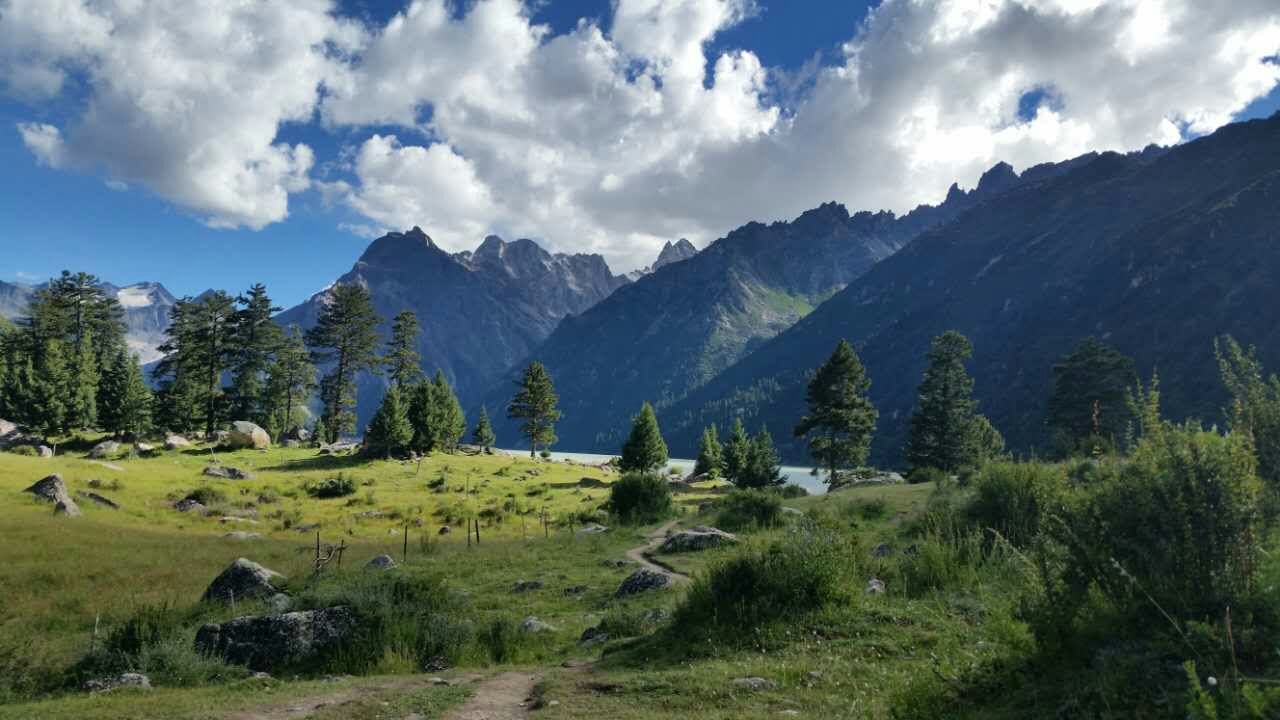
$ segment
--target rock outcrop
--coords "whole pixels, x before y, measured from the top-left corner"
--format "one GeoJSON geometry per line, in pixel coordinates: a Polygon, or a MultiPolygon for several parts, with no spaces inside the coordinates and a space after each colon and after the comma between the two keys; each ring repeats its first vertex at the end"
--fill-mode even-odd
{"type": "Polygon", "coordinates": [[[669,536],[660,547],[660,552],[667,553],[675,553],[699,551],[737,542],[737,536],[712,527],[699,526],[691,529],[679,531],[669,536]]]}
{"type": "Polygon", "coordinates": [[[270,447],[271,443],[270,435],[262,428],[254,423],[246,421],[238,421],[231,423],[224,445],[233,449],[265,449],[270,447]]]}
{"type": "Polygon", "coordinates": [[[341,647],[358,628],[357,614],[349,607],[339,606],[325,609],[239,618],[220,624],[207,624],[200,628],[195,639],[195,648],[202,653],[218,657],[230,663],[247,666],[251,670],[269,672],[314,661],[341,647]]]}
{"type": "Polygon", "coordinates": [[[671,584],[671,578],[665,574],[642,568],[637,570],[625,579],[616,591],[615,596],[619,598],[644,592],[651,590],[668,588],[671,584]]]}
{"type": "Polygon", "coordinates": [[[120,451],[121,446],[119,442],[108,440],[99,443],[93,447],[89,453],[89,457],[93,459],[107,459],[116,456],[120,451]]]}
{"type": "Polygon", "coordinates": [[[52,503],[57,511],[70,517],[77,517],[82,514],[79,508],[69,493],[60,475],[54,474],[42,479],[24,490],[41,500],[52,503]]]}
{"type": "Polygon", "coordinates": [[[269,597],[278,593],[285,579],[283,575],[244,558],[238,558],[213,580],[202,597],[203,602],[222,602],[227,603],[254,598],[269,597]]]}

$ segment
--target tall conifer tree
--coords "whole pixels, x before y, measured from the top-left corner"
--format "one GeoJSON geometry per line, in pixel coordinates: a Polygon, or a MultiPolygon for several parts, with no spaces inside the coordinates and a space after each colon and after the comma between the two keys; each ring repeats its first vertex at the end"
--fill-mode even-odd
{"type": "Polygon", "coordinates": [[[531,446],[530,453],[532,457],[536,456],[538,445],[549,446],[556,443],[555,424],[562,416],[558,408],[558,397],[551,379],[544,366],[539,361],[533,361],[525,370],[519,384],[519,389],[508,408],[508,418],[521,420],[521,432],[529,439],[531,446]]]}
{"type": "Polygon", "coordinates": [[[324,438],[328,442],[335,442],[342,433],[354,430],[356,417],[352,411],[356,397],[356,377],[360,372],[379,373],[380,358],[376,354],[379,339],[377,329],[380,322],[367,289],[357,284],[340,284],[331,289],[329,300],[315,326],[306,333],[306,340],[312,351],[313,362],[330,366],[319,386],[323,408],[321,420],[324,438]]]}
{"type": "Polygon", "coordinates": [[[634,418],[629,437],[622,447],[619,469],[623,472],[637,471],[642,472],[651,472],[664,466],[668,459],[668,448],[662,436],[653,408],[648,402],[644,402],[640,411],[634,418]]]}
{"type": "Polygon", "coordinates": [[[392,383],[400,388],[405,389],[422,378],[421,358],[417,350],[420,329],[416,314],[408,309],[399,313],[393,320],[391,336],[387,344],[387,350],[384,361],[388,376],[392,383]]]}
{"type": "Polygon", "coordinates": [[[487,409],[482,405],[478,420],[472,435],[472,441],[475,445],[479,446],[487,452],[496,442],[496,437],[487,413],[487,409]]]}
{"type": "Polygon", "coordinates": [[[965,364],[972,354],[972,345],[966,337],[954,330],[935,337],[928,355],[928,364],[918,391],[917,405],[911,418],[906,457],[913,468],[928,467],[953,472],[973,460],[973,439],[976,403],[972,397],[973,381],[966,371],[965,364]]]}
{"type": "Polygon", "coordinates": [[[840,468],[860,465],[866,462],[878,413],[868,396],[871,383],[860,360],[848,342],[841,339],[830,357],[815,373],[808,384],[806,397],[810,413],[803,417],[794,430],[795,437],[809,437],[809,452],[819,464],[828,470],[828,483],[834,483],[840,468]]]}

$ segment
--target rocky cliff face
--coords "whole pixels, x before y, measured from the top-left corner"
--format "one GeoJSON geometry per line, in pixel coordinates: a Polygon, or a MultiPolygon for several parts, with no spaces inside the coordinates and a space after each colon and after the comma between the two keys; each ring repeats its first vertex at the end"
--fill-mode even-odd
{"type": "Polygon", "coordinates": [[[899,459],[931,337],[952,328],[965,333],[976,346],[971,366],[981,407],[1015,448],[1026,450],[1045,441],[1044,419],[1053,363],[1083,338],[1093,334],[1133,357],[1144,376],[1159,368],[1163,409],[1172,417],[1220,418],[1225,400],[1213,358],[1212,340],[1225,332],[1257,348],[1268,368],[1280,368],[1280,335],[1269,312],[1280,298],[1280,121],[1280,116],[1226,127],[1210,136],[1170,149],[1152,149],[1128,155],[1096,154],[1054,167],[1029,169],[1014,183],[1003,170],[991,179],[1005,190],[917,238],[822,305],[817,310],[661,415],[673,452],[688,452],[703,425],[741,416],[752,426],[767,424],[785,443],[788,460],[803,461],[804,450],[788,436],[803,409],[804,373],[822,362],[841,337],[855,343],[873,382],[871,394],[881,413],[872,459],[889,464],[899,459]]]}
{"type": "MultiPolygon", "coordinates": [[[[629,281],[613,274],[601,256],[551,254],[531,240],[505,241],[495,236],[487,237],[475,251],[451,254],[437,246],[419,227],[403,233],[391,233],[373,241],[351,270],[336,281],[340,283],[360,283],[370,290],[375,307],[386,323],[403,310],[415,311],[422,329],[419,349],[426,372],[442,369],[466,406],[474,403],[479,392],[546,338],[563,318],[586,310],[629,281]]],[[[297,324],[306,329],[316,322],[325,291],[276,317],[282,325],[297,324]]],[[[362,381],[358,405],[361,427],[372,414],[383,390],[379,380],[366,378],[362,381]]]]}

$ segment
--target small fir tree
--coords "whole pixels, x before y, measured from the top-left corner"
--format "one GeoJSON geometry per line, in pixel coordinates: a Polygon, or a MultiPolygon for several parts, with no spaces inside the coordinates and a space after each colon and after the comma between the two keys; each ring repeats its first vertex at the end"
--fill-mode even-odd
{"type": "Polygon", "coordinates": [[[438,413],[436,409],[435,386],[431,381],[424,380],[413,386],[409,391],[409,417],[413,432],[411,447],[418,453],[427,454],[437,449],[438,437],[436,426],[438,413]]]}
{"type": "Polygon", "coordinates": [[[704,430],[699,443],[699,450],[693,473],[697,476],[704,476],[710,479],[716,479],[720,476],[724,453],[723,447],[719,441],[717,427],[713,424],[704,430]]]}
{"type": "Polygon", "coordinates": [[[519,389],[508,408],[508,418],[523,421],[520,427],[522,434],[529,438],[531,458],[537,455],[538,445],[549,446],[556,442],[555,425],[562,415],[557,406],[558,397],[551,379],[544,366],[539,362],[533,361],[525,370],[519,384],[519,389]]]}
{"type": "Polygon", "coordinates": [[[1089,336],[1053,367],[1053,384],[1047,412],[1047,420],[1056,448],[1064,454],[1112,446],[1124,434],[1131,419],[1126,401],[1128,392],[1138,379],[1132,360],[1115,349],[1089,336]]]}
{"type": "Polygon", "coordinates": [[[668,459],[668,448],[661,434],[655,414],[651,405],[646,401],[634,419],[629,437],[623,446],[619,466],[621,472],[651,472],[663,467],[668,459]]]}
{"type": "Polygon", "coordinates": [[[730,482],[737,484],[747,468],[750,454],[750,442],[740,417],[735,419],[728,442],[724,444],[722,468],[724,478],[730,482]]]}
{"type": "Polygon", "coordinates": [[[794,430],[794,435],[798,438],[809,436],[809,452],[819,464],[828,469],[828,483],[834,483],[840,468],[861,465],[866,462],[878,413],[868,396],[871,383],[860,360],[848,342],[841,339],[830,357],[814,374],[808,384],[806,399],[809,407],[809,414],[803,417],[794,430]]]}
{"type": "Polygon", "coordinates": [[[320,384],[322,407],[321,425],[325,441],[334,443],[342,433],[354,430],[355,417],[352,411],[356,397],[356,378],[360,372],[378,373],[381,361],[377,354],[379,317],[374,309],[368,290],[357,284],[340,284],[331,290],[328,302],[314,327],[306,333],[306,342],[311,349],[313,363],[329,365],[330,369],[320,384]]]}
{"type": "Polygon", "coordinates": [[[407,452],[413,439],[413,429],[410,423],[406,405],[403,401],[398,386],[389,387],[378,410],[372,419],[367,432],[366,442],[370,453],[384,455],[388,458],[407,452]]]}
{"type": "Polygon", "coordinates": [[[433,383],[434,417],[435,439],[438,447],[447,452],[455,451],[466,430],[466,419],[460,403],[442,371],[437,370],[433,383]]]}
{"type": "Polygon", "coordinates": [[[398,387],[405,388],[422,379],[421,358],[417,350],[420,328],[415,312],[406,310],[399,313],[393,320],[391,336],[387,344],[387,350],[383,362],[391,382],[398,387]]]}
{"type": "Polygon", "coordinates": [[[763,488],[781,484],[784,480],[781,474],[781,463],[771,435],[763,426],[751,439],[747,448],[746,464],[736,484],[740,487],[749,488],[763,488]]]}
{"type": "Polygon", "coordinates": [[[496,442],[496,437],[487,413],[487,409],[482,405],[478,420],[472,435],[472,442],[487,452],[496,442]]]}
{"type": "Polygon", "coordinates": [[[150,429],[151,419],[152,392],[145,382],[137,356],[129,354],[124,348],[119,348],[115,362],[109,369],[102,382],[104,404],[101,410],[102,428],[118,437],[136,439],[144,436],[150,429]]]}
{"type": "Polygon", "coordinates": [[[972,352],[972,346],[966,337],[955,331],[948,331],[934,339],[928,355],[928,364],[919,388],[917,406],[911,418],[906,456],[913,468],[929,467],[950,472],[975,461],[973,441],[976,403],[972,397],[973,382],[964,367],[972,352]]]}

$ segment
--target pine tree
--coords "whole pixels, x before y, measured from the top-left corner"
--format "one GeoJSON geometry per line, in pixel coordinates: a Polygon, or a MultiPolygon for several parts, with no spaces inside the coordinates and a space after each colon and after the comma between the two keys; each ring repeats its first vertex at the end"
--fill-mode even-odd
{"type": "Polygon", "coordinates": [[[294,324],[283,334],[267,366],[263,398],[260,403],[266,414],[268,431],[277,436],[298,429],[304,421],[309,401],[315,391],[317,370],[311,362],[300,329],[294,324]]]}
{"type": "Polygon", "coordinates": [[[740,417],[735,419],[729,439],[724,445],[722,469],[724,478],[730,482],[737,483],[747,469],[750,452],[750,442],[740,417]]]}
{"type": "Polygon", "coordinates": [[[259,282],[250,287],[247,293],[238,297],[235,302],[241,307],[233,315],[230,338],[233,348],[229,354],[230,368],[232,372],[230,391],[230,414],[232,419],[252,421],[260,425],[269,425],[267,413],[262,404],[267,369],[272,356],[282,341],[281,330],[272,319],[272,315],[281,309],[273,306],[265,286],[259,282]]]}
{"type": "Polygon", "coordinates": [[[158,349],[163,355],[153,370],[153,376],[158,382],[155,405],[155,421],[161,428],[186,434],[195,431],[200,408],[196,344],[196,318],[193,299],[183,298],[178,300],[170,310],[170,322],[165,332],[166,338],[158,349]]]}
{"type": "Polygon", "coordinates": [[[435,386],[431,381],[424,380],[411,387],[409,391],[409,417],[413,432],[411,443],[412,449],[421,454],[427,454],[437,449],[438,435],[436,428],[438,413],[436,409],[435,386]]]}
{"type": "Polygon", "coordinates": [[[99,374],[97,362],[93,352],[92,331],[86,328],[77,347],[72,345],[73,356],[67,373],[65,429],[88,429],[96,426],[98,419],[97,401],[99,380],[99,374]]]}
{"type": "Polygon", "coordinates": [[[508,408],[508,418],[523,421],[520,428],[523,435],[529,438],[531,445],[531,457],[536,456],[538,445],[550,446],[557,441],[553,426],[563,416],[557,407],[558,397],[551,379],[544,366],[539,361],[533,361],[525,370],[519,384],[519,389],[508,408]]]}
{"type": "Polygon", "coordinates": [[[487,452],[496,442],[496,437],[487,413],[487,408],[482,406],[480,412],[479,418],[472,434],[472,442],[487,452]]]}
{"type": "Polygon", "coordinates": [[[466,420],[464,412],[457,398],[442,371],[437,370],[433,384],[433,394],[435,414],[434,419],[435,439],[438,447],[447,452],[455,451],[466,430],[466,420]]]}
{"type": "Polygon", "coordinates": [[[101,420],[103,429],[119,437],[141,438],[150,428],[152,395],[150,388],[145,383],[137,357],[120,348],[116,359],[102,379],[102,399],[101,420]]]}
{"type": "Polygon", "coordinates": [[[713,424],[704,430],[699,443],[699,450],[693,472],[694,476],[704,476],[710,479],[718,479],[721,473],[724,451],[719,441],[717,427],[713,424]]]}
{"type": "Polygon", "coordinates": [[[334,287],[316,325],[307,332],[306,341],[312,350],[312,361],[317,364],[330,364],[330,369],[319,385],[323,409],[321,421],[325,441],[334,443],[342,433],[354,430],[355,417],[351,409],[355,403],[357,375],[361,372],[378,374],[380,359],[376,353],[380,320],[374,308],[368,290],[357,284],[342,284],[334,287]]]}
{"type": "Polygon", "coordinates": [[[366,442],[370,452],[388,457],[401,454],[408,450],[413,437],[413,429],[409,421],[407,407],[403,401],[398,387],[393,385],[388,389],[378,410],[373,417],[366,434],[366,442]]]}
{"type": "Polygon", "coordinates": [[[422,378],[421,361],[420,354],[416,351],[420,330],[415,312],[406,310],[399,313],[393,320],[391,337],[387,344],[387,350],[384,361],[388,376],[393,384],[404,389],[422,378]]]}
{"type": "Polygon", "coordinates": [[[814,459],[829,471],[828,482],[835,483],[839,468],[860,465],[866,462],[878,414],[868,395],[871,383],[860,360],[848,342],[841,339],[830,357],[815,373],[808,383],[806,398],[810,413],[803,417],[793,431],[796,438],[809,436],[809,450],[814,459]]]}
{"type": "Polygon", "coordinates": [[[1089,336],[1053,367],[1053,388],[1048,404],[1047,423],[1054,435],[1054,443],[1059,451],[1069,454],[1085,447],[1109,446],[1122,437],[1131,419],[1126,401],[1127,392],[1138,380],[1132,360],[1115,349],[1089,336]]]}
{"type": "Polygon", "coordinates": [[[34,367],[34,374],[30,381],[29,402],[25,424],[43,435],[53,435],[66,427],[67,407],[65,400],[68,384],[68,372],[65,357],[66,353],[62,340],[52,339],[46,341],[34,367]]]}
{"type": "Polygon", "coordinates": [[[623,472],[651,472],[666,465],[668,458],[668,448],[662,436],[653,408],[648,402],[644,402],[639,413],[635,416],[629,436],[622,448],[619,469],[623,472]]]}
{"type": "Polygon", "coordinates": [[[762,488],[780,484],[784,481],[781,472],[781,463],[770,433],[763,426],[760,431],[752,437],[747,446],[746,460],[745,465],[736,482],[739,487],[752,488],[762,488]]]}
{"type": "Polygon", "coordinates": [[[966,371],[965,364],[972,354],[972,346],[966,337],[955,331],[948,331],[934,339],[928,355],[928,365],[919,388],[917,406],[911,418],[908,444],[906,452],[907,458],[913,468],[930,467],[949,472],[976,461],[973,444],[976,403],[972,397],[973,381],[966,371]]]}

